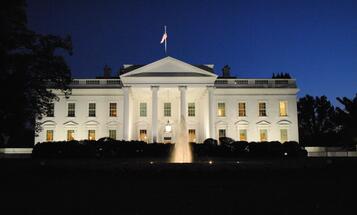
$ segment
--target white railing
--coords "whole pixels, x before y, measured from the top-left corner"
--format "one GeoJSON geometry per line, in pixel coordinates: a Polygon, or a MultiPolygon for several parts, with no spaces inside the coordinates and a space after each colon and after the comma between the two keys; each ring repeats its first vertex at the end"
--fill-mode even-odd
{"type": "Polygon", "coordinates": [[[92,87],[97,88],[120,88],[122,87],[122,83],[120,79],[73,79],[71,84],[69,85],[73,88],[88,88],[92,87]]]}
{"type": "Polygon", "coordinates": [[[297,87],[295,79],[217,79],[215,82],[215,86],[219,88],[295,88],[297,87]]]}

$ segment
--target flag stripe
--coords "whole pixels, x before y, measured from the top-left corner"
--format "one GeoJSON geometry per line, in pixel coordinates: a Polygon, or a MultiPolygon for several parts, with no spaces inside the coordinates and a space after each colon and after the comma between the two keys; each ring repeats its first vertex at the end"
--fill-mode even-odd
{"type": "Polygon", "coordinates": [[[162,39],[160,43],[161,44],[165,41],[167,40],[167,33],[165,32],[162,37],[162,39]]]}

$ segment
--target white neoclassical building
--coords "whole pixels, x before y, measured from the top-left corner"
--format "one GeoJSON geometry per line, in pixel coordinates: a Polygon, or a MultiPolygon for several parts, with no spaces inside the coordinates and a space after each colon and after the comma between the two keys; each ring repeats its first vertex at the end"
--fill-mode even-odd
{"type": "Polygon", "coordinates": [[[104,77],[93,79],[74,79],[72,85],[72,95],[67,99],[63,94],[58,93],[60,100],[53,104],[53,108],[41,122],[43,129],[36,138],[34,142],[71,140],[96,139],[103,137],[109,137],[121,140],[141,140],[149,142],[175,142],[179,133],[180,123],[185,123],[187,130],[189,141],[201,143],[207,138],[218,138],[224,136],[230,137],[236,140],[251,141],[298,141],[297,100],[296,95],[298,91],[295,79],[246,79],[231,77],[226,74],[222,77],[218,77],[214,72],[213,65],[193,65],[168,56],[147,65],[124,65],[119,77],[104,77]]]}

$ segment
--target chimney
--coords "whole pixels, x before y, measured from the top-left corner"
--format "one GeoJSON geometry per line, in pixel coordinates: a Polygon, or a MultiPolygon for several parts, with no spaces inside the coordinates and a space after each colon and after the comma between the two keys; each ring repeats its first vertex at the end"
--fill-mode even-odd
{"type": "Polygon", "coordinates": [[[231,77],[230,74],[230,67],[227,65],[226,65],[222,68],[223,76],[224,77],[231,77]]]}
{"type": "Polygon", "coordinates": [[[110,78],[111,76],[111,68],[107,65],[105,65],[103,69],[104,74],[104,78],[110,78]]]}

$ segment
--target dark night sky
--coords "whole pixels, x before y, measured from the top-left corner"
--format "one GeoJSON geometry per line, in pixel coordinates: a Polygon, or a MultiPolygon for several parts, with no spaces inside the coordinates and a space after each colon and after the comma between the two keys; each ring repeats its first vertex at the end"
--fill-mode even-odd
{"type": "Polygon", "coordinates": [[[108,64],[115,72],[124,64],[143,64],[152,62],[165,56],[163,46],[159,44],[165,23],[168,27],[168,51],[170,56],[194,64],[215,64],[216,73],[220,72],[224,64],[230,65],[233,73],[239,77],[259,77],[264,78],[271,77],[273,72],[288,72],[297,79],[300,90],[299,95],[327,95],[335,104],[335,97],[340,96],[352,97],[357,91],[357,0],[337,0],[333,1],[325,0],[231,0],[200,1],[186,0],[167,0],[163,1],[135,0],[92,1],[88,0],[28,0],[28,17],[29,27],[37,32],[61,35],[71,34],[74,46],[74,55],[67,58],[74,77],[94,77],[102,74],[103,65],[108,64]]]}

